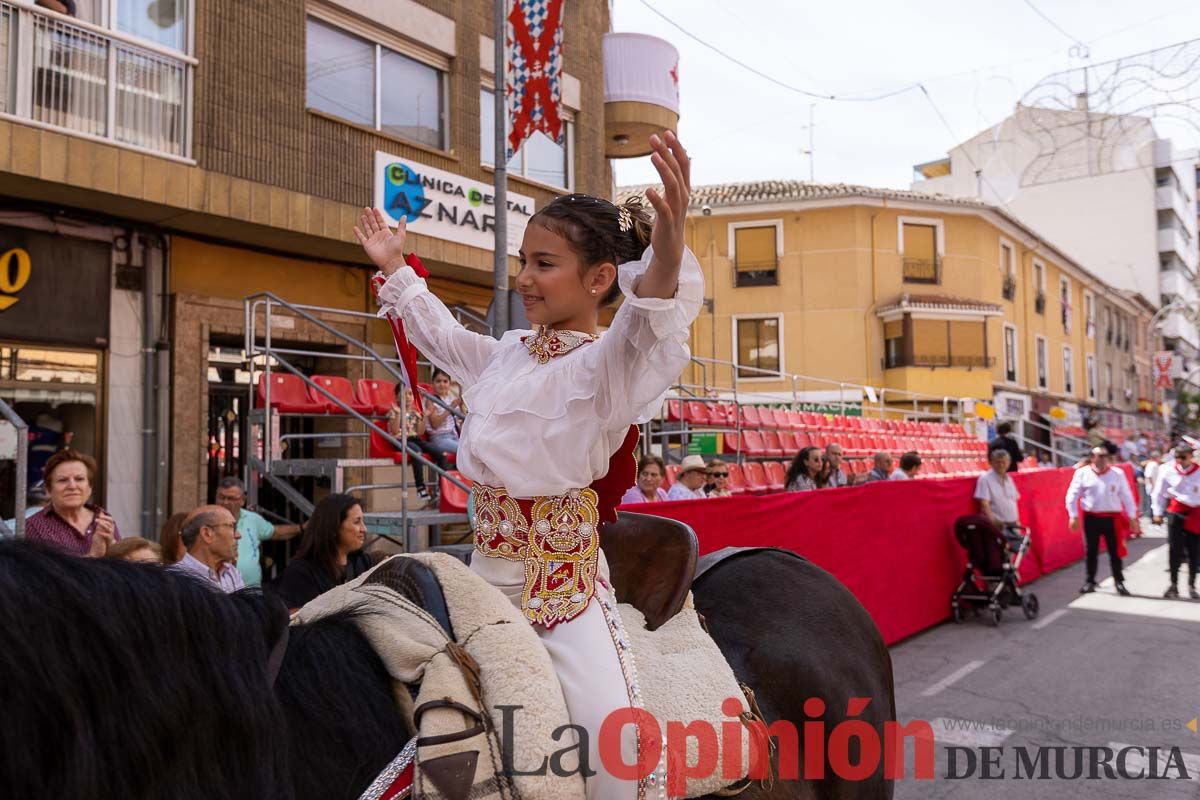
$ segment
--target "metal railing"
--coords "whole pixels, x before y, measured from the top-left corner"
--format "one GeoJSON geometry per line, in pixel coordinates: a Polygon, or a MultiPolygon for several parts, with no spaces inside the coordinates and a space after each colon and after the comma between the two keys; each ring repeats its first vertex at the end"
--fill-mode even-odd
{"type": "Polygon", "coordinates": [[[936,284],[940,282],[940,260],[934,259],[903,258],[902,263],[902,280],[907,283],[923,283],[936,284]]]}
{"type": "Polygon", "coordinates": [[[28,426],[9,404],[0,399],[0,414],[14,427],[16,435],[16,450],[14,498],[14,531],[8,531],[4,522],[0,520],[0,533],[7,534],[12,533],[18,538],[24,538],[27,486],[28,454],[28,426]]]}
{"type": "Polygon", "coordinates": [[[961,355],[937,353],[915,353],[911,358],[901,355],[886,360],[886,368],[923,367],[968,368],[992,368],[996,361],[995,357],[978,355],[961,355]]]}
{"type": "Polygon", "coordinates": [[[46,127],[69,131],[89,138],[117,142],[158,154],[184,159],[190,157],[193,77],[196,59],[116,31],[32,6],[0,3],[0,112],[46,127]]]}
{"type": "MultiPolygon", "coordinates": [[[[288,360],[288,356],[295,355],[376,364],[383,368],[395,382],[401,381],[401,363],[398,359],[382,356],[368,345],[319,318],[316,313],[369,321],[377,320],[376,315],[364,312],[291,303],[270,292],[261,292],[244,298],[244,347],[248,360],[252,409],[257,386],[258,358],[263,360],[264,393],[262,415],[263,445],[260,463],[266,477],[278,488],[280,483],[272,474],[272,388],[271,373],[277,365],[298,378],[307,388],[336,406],[345,417],[356,419],[401,452],[402,481],[389,484],[364,484],[356,488],[401,488],[401,516],[408,517],[408,466],[415,461],[465,491],[470,489],[464,482],[419,453],[414,453],[403,438],[394,436],[373,419],[357,411],[304,373],[288,360]],[[272,321],[283,311],[302,319],[329,334],[353,352],[323,352],[277,346],[273,342],[272,321]],[[258,322],[261,310],[263,325],[260,338],[258,322]]],[[[332,432],[313,434],[284,434],[278,441],[332,438],[349,439],[369,437],[369,433],[345,433],[332,432]]],[[[422,398],[463,419],[463,413],[431,393],[421,390],[422,398]]],[[[403,407],[407,400],[402,396],[399,400],[403,407]]]]}

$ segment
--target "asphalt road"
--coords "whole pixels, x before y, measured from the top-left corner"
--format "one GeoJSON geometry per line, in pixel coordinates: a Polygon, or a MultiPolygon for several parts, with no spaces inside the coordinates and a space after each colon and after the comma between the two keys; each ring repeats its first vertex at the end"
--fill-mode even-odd
{"type": "MultiPolygon", "coordinates": [[[[1197,800],[1200,796],[1200,734],[1187,729],[1187,723],[1200,715],[1200,601],[1161,599],[1167,584],[1165,533],[1148,527],[1146,537],[1132,541],[1125,563],[1126,583],[1134,598],[1117,596],[1102,553],[1098,577],[1105,580],[1096,594],[1082,596],[1077,593],[1083,579],[1082,563],[1041,579],[1030,586],[1041,602],[1037,621],[1027,622],[1019,608],[1010,608],[1000,626],[994,628],[983,615],[958,625],[949,622],[892,648],[899,721],[928,720],[936,738],[934,779],[896,781],[895,798],[1005,798],[1197,800]],[[1099,766],[1096,779],[1087,779],[1092,754],[1074,747],[1112,748],[1114,754],[1130,744],[1144,749],[1126,751],[1125,774],[1150,773],[1151,745],[1161,748],[1154,774],[1170,776],[1167,780],[1108,778],[1099,766]],[[1030,780],[1029,773],[1040,774],[1040,762],[1031,769],[1021,763],[1022,754],[1036,759],[1040,748],[1059,747],[1067,776],[1075,769],[1075,752],[1082,754],[1085,778],[1057,778],[1057,751],[1040,750],[1049,777],[1030,780]],[[1168,761],[1170,747],[1176,746],[1190,780],[1177,779],[1181,771],[1168,761]],[[951,747],[966,748],[954,751],[956,776],[969,772],[969,749],[976,761],[970,777],[949,777],[951,747]],[[982,778],[984,752],[993,758],[995,779],[982,778]]],[[[906,765],[913,766],[911,741],[906,765]]]]}

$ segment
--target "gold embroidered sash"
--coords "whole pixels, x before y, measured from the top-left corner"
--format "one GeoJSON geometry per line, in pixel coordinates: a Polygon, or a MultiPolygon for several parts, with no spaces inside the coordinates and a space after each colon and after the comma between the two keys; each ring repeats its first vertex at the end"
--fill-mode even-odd
{"type": "Polygon", "coordinates": [[[538,497],[531,500],[519,500],[508,495],[504,489],[477,484],[473,487],[475,548],[482,555],[523,563],[525,579],[521,601],[522,612],[530,622],[550,628],[583,612],[594,593],[599,554],[598,495],[591,489],[574,489],[563,495],[538,497]]]}

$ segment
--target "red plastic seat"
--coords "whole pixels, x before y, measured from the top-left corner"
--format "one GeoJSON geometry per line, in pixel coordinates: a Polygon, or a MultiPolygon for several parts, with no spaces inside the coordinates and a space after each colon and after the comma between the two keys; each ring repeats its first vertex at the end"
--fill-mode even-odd
{"type": "Polygon", "coordinates": [[[693,424],[702,425],[712,425],[714,422],[709,405],[700,401],[687,401],[684,407],[685,414],[688,421],[693,424]]]}
{"type": "Polygon", "coordinates": [[[763,449],[763,455],[772,458],[779,458],[784,456],[785,452],[778,432],[773,430],[769,430],[762,433],[763,449]]]}
{"type": "MultiPolygon", "coordinates": [[[[289,373],[271,372],[271,406],[281,413],[314,414],[325,414],[325,405],[314,401],[309,396],[306,383],[297,376],[289,373]]],[[[266,401],[265,380],[267,375],[263,373],[259,378],[256,395],[256,407],[265,407],[266,401]]]]}
{"type": "Polygon", "coordinates": [[[734,494],[741,494],[747,492],[747,487],[741,464],[731,463],[728,465],[729,471],[728,488],[734,494]]]}
{"type": "Polygon", "coordinates": [[[766,455],[762,432],[753,430],[744,430],[739,433],[726,436],[727,449],[751,457],[760,457],[766,455]]]}
{"type": "Polygon", "coordinates": [[[734,427],[736,423],[736,407],[728,403],[717,403],[712,408],[712,415],[714,424],[724,427],[734,427]]]}
{"type": "MultiPolygon", "coordinates": [[[[469,493],[465,491],[450,481],[447,476],[441,476],[440,487],[439,510],[444,513],[466,513],[469,493]]],[[[456,471],[448,473],[468,486],[472,486],[473,482],[456,471]]]]}
{"type": "Polygon", "coordinates": [[[785,485],[786,469],[783,464],[776,462],[767,462],[764,464],[766,476],[769,486],[772,491],[782,491],[785,485]]]}
{"type": "Polygon", "coordinates": [[[666,405],[666,421],[677,422],[683,420],[683,401],[676,399],[668,399],[666,405]]]}
{"type": "Polygon", "coordinates": [[[785,455],[797,453],[804,446],[799,443],[797,435],[789,431],[779,432],[779,438],[785,455]]]}
{"type": "Polygon", "coordinates": [[[743,427],[757,429],[763,427],[763,422],[760,415],[760,409],[754,405],[741,406],[741,415],[743,427]]]}
{"type": "Polygon", "coordinates": [[[394,385],[386,381],[374,379],[360,379],[357,383],[357,396],[365,403],[371,405],[375,414],[380,415],[386,415],[395,401],[394,385]]]}
{"type": "Polygon", "coordinates": [[[800,412],[792,410],[785,410],[783,413],[789,430],[797,431],[805,428],[804,419],[800,412]]]}
{"type": "MultiPolygon", "coordinates": [[[[363,415],[369,415],[374,413],[374,408],[372,404],[360,401],[355,395],[349,379],[341,376],[313,375],[311,379],[315,384],[331,394],[351,409],[363,415]]],[[[327,412],[333,414],[344,414],[348,413],[343,408],[320,392],[310,388],[310,396],[314,401],[322,404],[327,412]]]]}
{"type": "Polygon", "coordinates": [[[748,462],[742,465],[748,491],[761,492],[768,491],[770,487],[763,464],[756,462],[748,462]]]}
{"type": "Polygon", "coordinates": [[[374,459],[383,458],[389,458],[398,464],[402,462],[403,458],[402,452],[383,436],[380,428],[374,425],[370,427],[369,456],[374,459]]]}

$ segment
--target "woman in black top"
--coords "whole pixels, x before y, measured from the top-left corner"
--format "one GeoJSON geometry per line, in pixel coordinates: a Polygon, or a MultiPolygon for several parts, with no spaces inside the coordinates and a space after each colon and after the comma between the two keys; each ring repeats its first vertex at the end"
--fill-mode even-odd
{"type": "Polygon", "coordinates": [[[363,511],[358,498],[345,494],[331,494],[317,504],[304,530],[298,551],[286,568],[278,590],[290,609],[296,610],[321,594],[364,573],[373,566],[371,559],[362,549],[366,532],[363,511]]]}

